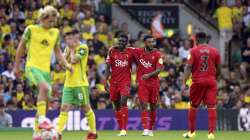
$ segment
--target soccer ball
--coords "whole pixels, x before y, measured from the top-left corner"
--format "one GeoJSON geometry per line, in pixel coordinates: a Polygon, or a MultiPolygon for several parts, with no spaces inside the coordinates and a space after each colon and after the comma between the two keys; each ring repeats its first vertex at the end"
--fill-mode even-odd
{"type": "Polygon", "coordinates": [[[57,130],[52,129],[50,130],[46,130],[42,131],[41,135],[41,139],[44,140],[58,140],[58,136],[59,137],[56,131],[57,130]]]}

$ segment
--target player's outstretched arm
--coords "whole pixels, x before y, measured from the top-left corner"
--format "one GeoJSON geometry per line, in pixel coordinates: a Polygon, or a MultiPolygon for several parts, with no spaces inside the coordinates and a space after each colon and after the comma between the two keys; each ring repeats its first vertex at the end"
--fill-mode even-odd
{"type": "Polygon", "coordinates": [[[109,85],[108,81],[111,74],[111,70],[110,72],[111,67],[110,64],[107,63],[107,64],[104,76],[105,80],[105,90],[108,91],[109,91],[109,85]]]}
{"type": "Polygon", "coordinates": [[[56,58],[68,69],[71,71],[73,70],[71,66],[67,61],[63,55],[63,54],[59,47],[55,47],[54,50],[56,58]]]}
{"type": "Polygon", "coordinates": [[[25,40],[22,38],[18,46],[16,53],[15,62],[14,66],[13,71],[16,77],[19,77],[20,75],[20,64],[21,58],[25,55],[26,49],[25,44],[25,40]]]}

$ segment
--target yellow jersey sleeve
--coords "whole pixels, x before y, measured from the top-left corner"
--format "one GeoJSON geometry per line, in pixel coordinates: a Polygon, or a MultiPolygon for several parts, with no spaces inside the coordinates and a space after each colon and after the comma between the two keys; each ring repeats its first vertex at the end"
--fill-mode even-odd
{"type": "Polygon", "coordinates": [[[25,43],[29,42],[31,37],[31,26],[27,26],[22,36],[23,40],[24,38],[25,43]]]}

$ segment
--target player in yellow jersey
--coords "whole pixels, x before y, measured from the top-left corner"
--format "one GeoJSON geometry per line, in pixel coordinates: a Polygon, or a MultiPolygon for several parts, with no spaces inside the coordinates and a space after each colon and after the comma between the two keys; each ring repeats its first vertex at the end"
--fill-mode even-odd
{"type": "Polygon", "coordinates": [[[25,72],[26,78],[28,79],[30,86],[38,88],[37,103],[37,111],[34,128],[33,140],[38,140],[40,137],[40,129],[51,129],[52,125],[48,122],[46,120],[47,103],[49,99],[49,94],[51,90],[50,83],[51,82],[50,75],[50,63],[53,50],[58,59],[66,68],[71,69],[70,63],[68,64],[61,51],[59,47],[59,30],[54,27],[59,15],[58,11],[52,6],[45,6],[44,8],[40,9],[39,14],[40,25],[30,25],[26,28],[18,47],[16,54],[15,66],[13,71],[17,77],[20,77],[20,61],[23,56],[27,53],[25,72]]]}
{"type": "Polygon", "coordinates": [[[87,74],[87,70],[88,52],[89,54],[88,46],[80,43],[80,34],[75,30],[71,31],[70,31],[65,34],[65,38],[67,46],[64,54],[66,58],[71,64],[74,70],[73,74],[72,72],[71,74],[69,70],[66,70],[66,79],[64,84],[62,100],[61,111],[59,116],[59,120],[57,128],[57,132],[59,133],[59,138],[61,139],[63,129],[68,119],[68,113],[72,105],[76,105],[81,107],[84,112],[87,119],[90,130],[88,134],[86,139],[89,140],[97,139],[96,128],[95,114],[93,112],[89,102],[89,86],[87,74]]]}

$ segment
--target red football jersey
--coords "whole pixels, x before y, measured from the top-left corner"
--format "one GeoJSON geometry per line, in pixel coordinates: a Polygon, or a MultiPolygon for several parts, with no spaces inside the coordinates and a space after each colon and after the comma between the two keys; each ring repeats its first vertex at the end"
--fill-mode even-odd
{"type": "Polygon", "coordinates": [[[110,83],[113,84],[130,84],[131,80],[131,73],[133,58],[133,54],[127,48],[122,52],[121,52],[117,49],[116,48],[112,48],[109,52],[109,53],[106,59],[106,63],[110,64],[111,66],[111,76],[110,83]]]}
{"type": "Polygon", "coordinates": [[[140,85],[141,84],[145,84],[151,86],[159,86],[159,80],[158,76],[154,76],[149,78],[150,79],[142,80],[142,76],[145,74],[146,74],[150,73],[154,71],[158,68],[162,68],[163,66],[163,59],[161,58],[161,54],[158,50],[154,50],[150,52],[146,52],[145,48],[133,48],[132,50],[134,54],[135,60],[136,58],[137,68],[137,74],[136,78],[140,85]]]}
{"type": "Polygon", "coordinates": [[[219,53],[216,48],[213,47],[207,44],[201,44],[203,45],[199,45],[191,49],[188,57],[188,64],[192,65],[192,81],[194,82],[198,80],[202,80],[207,79],[215,80],[216,78],[216,65],[220,64],[220,57],[219,53]]]}

